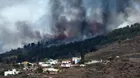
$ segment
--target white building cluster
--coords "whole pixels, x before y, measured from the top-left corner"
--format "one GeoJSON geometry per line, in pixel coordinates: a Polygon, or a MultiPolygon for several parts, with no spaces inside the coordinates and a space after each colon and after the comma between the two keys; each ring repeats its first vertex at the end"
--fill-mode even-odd
{"type": "Polygon", "coordinates": [[[16,75],[20,73],[20,71],[15,70],[17,69],[12,69],[12,71],[9,70],[4,72],[4,76],[12,75],[16,75]]]}

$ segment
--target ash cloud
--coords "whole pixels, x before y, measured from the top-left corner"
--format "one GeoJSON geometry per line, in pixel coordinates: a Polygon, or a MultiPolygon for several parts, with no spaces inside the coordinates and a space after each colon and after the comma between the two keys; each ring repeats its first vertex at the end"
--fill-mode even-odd
{"type": "Polygon", "coordinates": [[[52,33],[51,32],[49,28],[50,28],[49,20],[48,20],[50,17],[50,15],[49,0],[0,0],[0,53],[11,50],[11,49],[15,49],[29,43],[36,42],[40,40],[48,38],[49,36],[48,34],[52,33]]]}
{"type": "Polygon", "coordinates": [[[62,40],[67,39],[82,39],[80,40],[102,34],[107,33],[114,29],[124,27],[124,26],[132,24],[136,22],[140,22],[140,1],[138,0],[0,0],[0,48],[0,52],[3,52],[20,47],[21,47],[25,44],[33,42],[36,42],[43,39],[54,38],[62,40]]]}
{"type": "Polygon", "coordinates": [[[130,0],[130,4],[132,5],[128,5],[130,6],[125,9],[125,13],[127,13],[127,15],[126,17],[124,13],[122,17],[124,17],[120,20],[122,21],[120,25],[119,24],[118,28],[126,27],[125,26],[133,24],[137,22],[138,23],[140,23],[140,1],[138,0],[130,0]]]}
{"type": "Polygon", "coordinates": [[[97,35],[101,34],[106,33],[117,27],[123,21],[120,21],[120,19],[125,18],[129,15],[128,14],[126,11],[126,7],[127,9],[130,5],[130,0],[64,0],[56,0],[58,1],[52,0],[52,6],[51,10],[52,14],[52,20],[53,26],[52,28],[54,35],[62,37],[62,35],[64,39],[66,37],[75,38],[80,38],[80,39],[84,37],[89,38],[87,37],[97,35]],[[118,17],[122,17],[122,18],[118,18],[118,17]]]}
{"type": "Polygon", "coordinates": [[[2,51],[7,51],[11,49],[17,48],[21,46],[21,47],[26,44],[34,42],[37,42],[41,40],[46,38],[46,36],[41,34],[42,33],[38,30],[32,30],[34,29],[30,27],[32,26],[27,22],[23,21],[18,21],[17,23],[16,21],[15,27],[16,25],[16,30],[14,31],[10,30],[7,28],[3,27],[3,29],[1,26],[0,36],[1,34],[0,40],[2,40],[1,45],[2,51]]]}
{"type": "Polygon", "coordinates": [[[84,24],[86,20],[85,19],[85,8],[84,8],[82,0],[59,0],[55,1],[57,0],[53,0],[51,1],[52,5],[52,19],[53,17],[52,21],[53,25],[52,30],[54,31],[54,35],[56,35],[56,37],[63,36],[67,38],[67,37],[71,38],[75,38],[82,35],[82,34],[84,30],[85,29],[83,29],[85,25],[84,24]]]}

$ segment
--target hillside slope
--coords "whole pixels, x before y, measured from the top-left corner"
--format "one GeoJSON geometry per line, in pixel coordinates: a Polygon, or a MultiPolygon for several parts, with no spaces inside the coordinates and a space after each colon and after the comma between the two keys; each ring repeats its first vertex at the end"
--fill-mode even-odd
{"type": "Polygon", "coordinates": [[[113,42],[113,43],[102,46],[99,50],[96,51],[91,53],[87,53],[86,55],[86,59],[88,60],[92,60],[101,59],[106,60],[110,57],[113,57],[113,60],[110,62],[106,64],[101,64],[103,63],[88,65],[87,67],[81,68],[71,68],[68,70],[55,76],[54,78],[66,78],[64,77],[71,78],[140,78],[140,74],[139,76],[140,70],[140,38],[139,36],[136,36],[136,37],[119,41],[113,42]],[[116,56],[120,56],[120,58],[115,58],[116,56]]]}
{"type": "MultiPolygon", "coordinates": [[[[1,59],[4,58],[8,58],[9,61],[9,57],[16,57],[17,61],[22,61],[27,60],[32,61],[41,60],[45,58],[55,58],[70,57],[75,56],[81,53],[81,52],[86,54],[86,53],[90,52],[95,51],[100,48],[102,47],[100,46],[107,45],[113,43],[112,45],[113,46],[123,47],[124,46],[119,44],[121,44],[122,39],[123,40],[127,40],[135,37],[140,35],[140,24],[138,23],[133,24],[133,25],[118,29],[116,29],[113,31],[105,35],[102,35],[95,37],[80,41],[70,42],[69,43],[67,42],[63,44],[59,45],[56,45],[54,44],[50,46],[50,42],[43,42],[33,43],[26,45],[22,48],[19,48],[0,55],[1,59]],[[118,43],[115,43],[113,42],[118,42],[118,43]]],[[[109,51],[111,51],[115,53],[119,54],[119,51],[114,51],[118,49],[117,47],[111,47],[109,51]]],[[[129,51],[134,50],[134,49],[128,47],[128,49],[129,51]]],[[[103,51],[106,51],[107,48],[107,46],[105,50],[104,48],[103,51]]],[[[130,45],[133,47],[136,47],[132,45],[130,45]]],[[[130,44],[126,44],[124,45],[128,45],[130,44]]],[[[127,49],[126,47],[124,50],[127,49]]],[[[97,52],[100,53],[100,51],[97,52]]]]}
{"type": "Polygon", "coordinates": [[[123,40],[121,41],[117,41],[107,45],[104,45],[103,47],[96,51],[88,54],[85,56],[89,59],[100,59],[107,58],[111,56],[113,57],[114,55],[114,57],[117,56],[124,56],[136,54],[140,54],[140,36],[136,36],[136,37],[128,39],[123,40]]]}

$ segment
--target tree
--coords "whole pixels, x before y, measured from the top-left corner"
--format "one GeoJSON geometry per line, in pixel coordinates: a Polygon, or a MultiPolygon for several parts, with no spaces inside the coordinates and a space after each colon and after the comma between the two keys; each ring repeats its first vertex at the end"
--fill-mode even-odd
{"type": "Polygon", "coordinates": [[[43,69],[40,67],[38,68],[37,69],[37,73],[43,73],[43,69]]]}
{"type": "Polygon", "coordinates": [[[46,58],[43,60],[44,62],[48,61],[48,58],[46,58]]]}

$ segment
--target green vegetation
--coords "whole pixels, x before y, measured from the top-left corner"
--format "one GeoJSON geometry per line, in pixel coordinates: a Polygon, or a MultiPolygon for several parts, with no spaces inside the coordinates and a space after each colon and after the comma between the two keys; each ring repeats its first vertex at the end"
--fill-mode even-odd
{"type": "Polygon", "coordinates": [[[46,58],[43,60],[44,62],[48,61],[48,58],[46,58]]]}
{"type": "MultiPolygon", "coordinates": [[[[16,56],[16,61],[22,61],[26,60],[33,61],[42,60],[47,57],[48,58],[56,58],[65,57],[63,56],[68,57],[75,56],[82,53],[83,56],[86,52],[91,52],[96,50],[96,46],[100,46],[103,45],[117,41],[119,42],[117,43],[121,43],[121,40],[123,40],[135,37],[135,36],[139,36],[140,34],[140,24],[138,23],[136,23],[134,24],[133,25],[118,29],[115,29],[115,30],[111,32],[106,35],[102,35],[92,38],[81,41],[68,43],[67,44],[63,44],[54,46],[48,46],[49,44],[49,42],[38,42],[37,44],[33,43],[29,44],[24,46],[24,48],[13,50],[11,50],[11,51],[4,54],[0,55],[1,58],[13,56],[16,56]]],[[[84,58],[83,59],[84,61],[84,58]]]]}
{"type": "Polygon", "coordinates": [[[43,73],[43,69],[40,67],[36,70],[37,72],[38,73],[43,73]]]}

